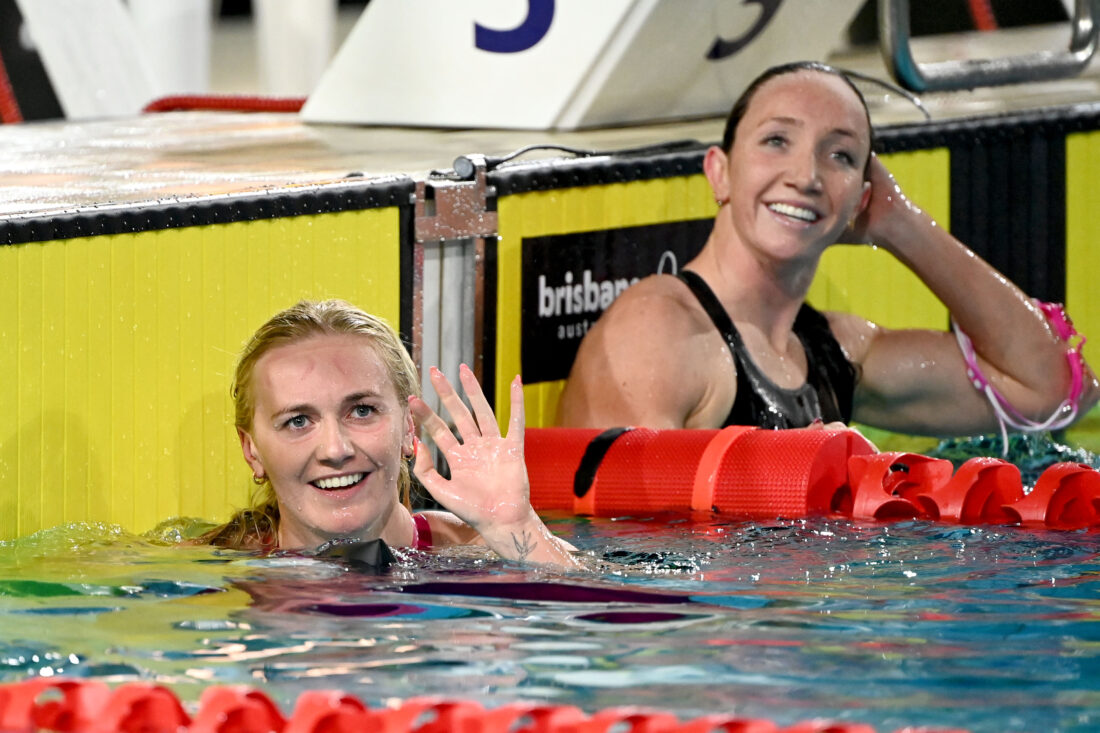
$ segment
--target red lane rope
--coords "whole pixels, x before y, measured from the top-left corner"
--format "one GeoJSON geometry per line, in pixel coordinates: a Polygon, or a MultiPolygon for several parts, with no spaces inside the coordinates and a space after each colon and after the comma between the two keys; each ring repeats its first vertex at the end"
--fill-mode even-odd
{"type": "MultiPolygon", "coordinates": [[[[571,705],[520,702],[487,709],[477,702],[423,697],[405,700],[395,707],[370,708],[352,695],[337,691],[308,691],[301,693],[290,716],[286,716],[262,691],[242,686],[212,686],[204,689],[193,717],[168,688],[145,682],[126,683],[113,690],[99,680],[36,678],[22,682],[0,685],[0,730],[9,733],[46,730],[73,733],[316,733],[344,733],[348,731],[382,731],[386,733],[447,733],[458,731],[474,733],[604,733],[621,730],[642,733],[711,733],[718,730],[734,733],[876,733],[870,725],[812,720],[781,729],[771,720],[713,714],[682,722],[670,713],[630,707],[608,708],[589,715],[571,705]]],[[[968,733],[961,729],[906,728],[896,732],[968,733]]]]}
{"type": "Polygon", "coordinates": [[[992,6],[991,0],[968,0],[968,7],[976,28],[980,31],[991,31],[999,29],[999,25],[996,19],[992,6]]]}
{"type": "Polygon", "coordinates": [[[17,123],[23,121],[23,117],[14,93],[2,56],[0,56],[0,123],[17,123]]]}
{"type": "Polygon", "coordinates": [[[298,113],[305,102],[305,98],[277,98],[241,95],[172,95],[153,100],[144,107],[143,111],[147,113],[188,110],[217,110],[251,112],[279,112],[298,113]]]}
{"type": "Polygon", "coordinates": [[[949,461],[908,453],[879,453],[856,432],[815,429],[769,430],[739,427],[720,430],[657,430],[638,428],[620,433],[596,465],[585,464],[589,444],[604,438],[595,430],[568,428],[528,428],[524,437],[532,506],[538,511],[569,511],[581,515],[612,516],[637,512],[717,512],[727,517],[745,520],[826,516],[893,521],[915,518],[939,522],[1015,525],[1061,529],[1100,528],[1100,471],[1085,464],[1061,463],[1046,468],[1027,497],[1018,466],[997,458],[972,457],[956,470],[949,461]],[[583,471],[592,478],[577,490],[574,477],[583,471]]]}

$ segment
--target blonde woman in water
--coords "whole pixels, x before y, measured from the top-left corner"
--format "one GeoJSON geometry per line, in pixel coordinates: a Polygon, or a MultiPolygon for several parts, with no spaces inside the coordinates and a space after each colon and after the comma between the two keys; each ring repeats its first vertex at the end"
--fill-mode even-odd
{"type": "Polygon", "coordinates": [[[571,568],[576,566],[569,544],[552,535],[531,507],[523,449],[524,415],[522,386],[517,376],[511,386],[511,410],[507,434],[501,435],[493,412],[472,372],[463,365],[458,378],[473,408],[468,410],[446,377],[433,367],[429,379],[458,429],[459,438],[420,397],[417,370],[395,331],[381,320],[343,301],[302,302],[275,315],[253,335],[240,358],[234,379],[235,423],[244,457],[260,490],[252,505],[204,537],[209,543],[243,549],[311,551],[333,541],[381,539],[390,546],[422,548],[462,544],[483,544],[505,559],[571,568]],[[448,511],[412,512],[409,505],[410,467],[430,494],[448,511]],[[450,478],[440,476],[417,436],[418,423],[449,461],[450,478]]]}

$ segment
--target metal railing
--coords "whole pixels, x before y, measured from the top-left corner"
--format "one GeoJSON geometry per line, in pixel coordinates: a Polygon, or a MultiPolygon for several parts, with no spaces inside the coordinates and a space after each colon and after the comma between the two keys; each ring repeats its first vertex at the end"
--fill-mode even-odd
{"type": "Polygon", "coordinates": [[[886,64],[900,85],[915,92],[946,91],[988,86],[1044,81],[1075,76],[1085,68],[1096,51],[1098,39],[1097,19],[1100,15],[1100,0],[1076,0],[1070,44],[1067,51],[1048,51],[989,59],[955,60],[921,64],[914,59],[910,45],[910,29],[909,0],[878,0],[880,44],[886,64]]]}

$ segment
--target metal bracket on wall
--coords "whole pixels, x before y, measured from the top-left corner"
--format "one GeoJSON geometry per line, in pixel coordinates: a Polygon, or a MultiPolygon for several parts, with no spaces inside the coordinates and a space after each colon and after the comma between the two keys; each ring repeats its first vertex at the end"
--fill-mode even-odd
{"type": "Polygon", "coordinates": [[[471,180],[432,179],[417,182],[413,201],[415,208],[415,237],[418,242],[463,239],[496,236],[498,227],[495,189],[487,184],[484,156],[464,156],[474,164],[471,180]]]}
{"type": "Polygon", "coordinates": [[[914,92],[946,91],[998,85],[1044,81],[1075,76],[1085,68],[1097,49],[1098,35],[1097,20],[1100,15],[1100,0],[1076,0],[1069,50],[1061,52],[1050,51],[989,59],[957,60],[920,64],[913,57],[910,45],[910,0],[878,0],[879,34],[882,53],[888,67],[899,84],[914,92]]]}
{"type": "Polygon", "coordinates": [[[474,246],[474,268],[472,369],[489,395],[493,385],[484,384],[486,289],[485,265],[488,242],[498,235],[498,219],[495,189],[487,184],[485,156],[469,155],[462,158],[473,165],[466,180],[432,179],[417,182],[413,197],[415,234],[413,288],[413,358],[419,365],[423,340],[422,325],[424,321],[423,302],[424,247],[426,243],[466,242],[472,239],[474,246]]]}

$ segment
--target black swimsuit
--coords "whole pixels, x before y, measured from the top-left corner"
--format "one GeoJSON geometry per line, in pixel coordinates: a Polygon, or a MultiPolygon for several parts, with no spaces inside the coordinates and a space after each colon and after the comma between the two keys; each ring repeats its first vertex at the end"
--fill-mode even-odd
{"type": "Polygon", "coordinates": [[[805,427],[818,418],[826,422],[840,421],[846,423],[850,422],[857,370],[847,359],[832,333],[824,316],[806,304],[802,305],[792,329],[802,344],[807,363],[807,380],[800,388],[786,389],[773,383],[752,361],[732,320],[706,282],[695,272],[683,271],[677,276],[687,284],[729,346],[735,362],[737,384],[734,404],[723,425],[754,425],[764,428],[784,428],[805,427]]]}

